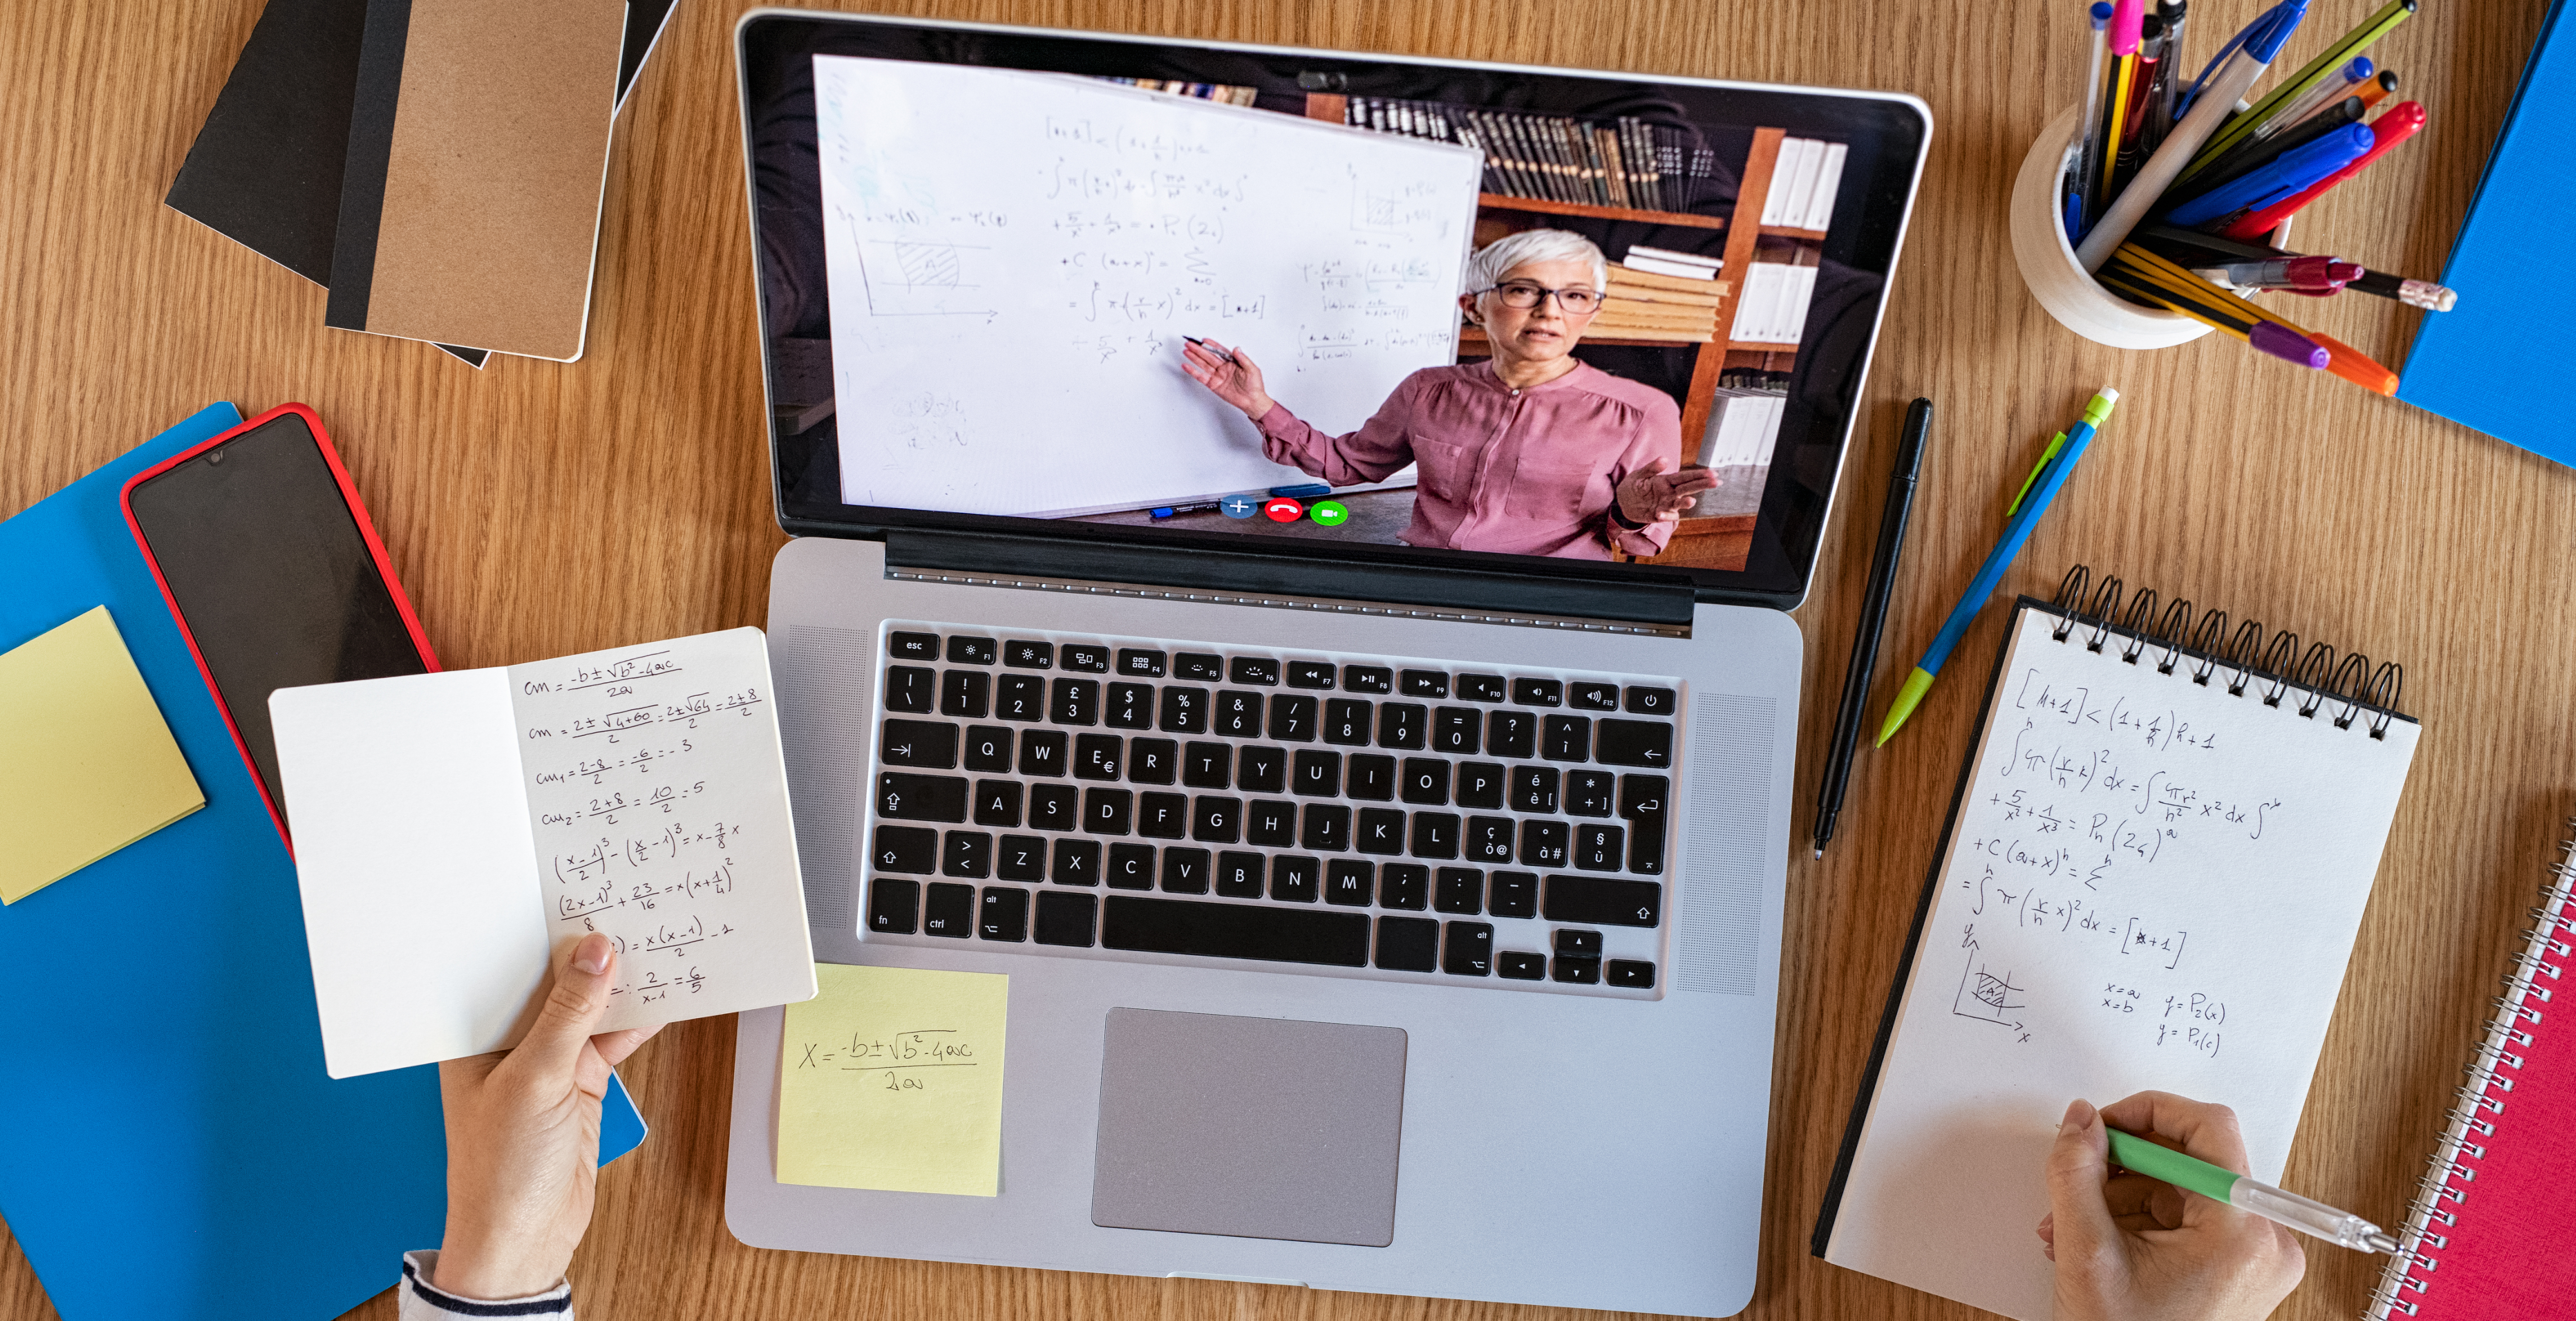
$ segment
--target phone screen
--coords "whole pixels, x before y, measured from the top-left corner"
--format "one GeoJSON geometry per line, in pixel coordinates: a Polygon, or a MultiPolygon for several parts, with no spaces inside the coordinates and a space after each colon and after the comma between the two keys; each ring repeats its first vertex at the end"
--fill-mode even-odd
{"type": "Polygon", "coordinates": [[[130,510],[279,817],[284,813],[267,697],[278,688],[427,672],[425,662],[309,425],[297,414],[285,413],[134,487],[130,510]]]}

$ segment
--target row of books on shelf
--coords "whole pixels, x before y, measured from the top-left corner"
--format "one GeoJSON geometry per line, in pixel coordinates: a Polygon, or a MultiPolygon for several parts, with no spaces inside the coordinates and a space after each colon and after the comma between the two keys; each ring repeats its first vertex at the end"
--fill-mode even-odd
{"type": "Polygon", "coordinates": [[[1361,128],[1471,146],[1485,153],[1484,191],[1502,196],[1644,210],[1687,212],[1711,194],[1717,159],[1694,131],[1626,116],[1604,122],[1420,101],[1351,96],[1345,104],[1345,123],[1361,128]]]}
{"type": "Polygon", "coordinates": [[[1828,229],[1848,152],[1846,144],[1799,138],[1783,138],[1774,165],[1760,225],[1820,231],[1828,229]]]}
{"type": "Polygon", "coordinates": [[[1258,89],[1251,86],[1213,84],[1173,80],[1104,76],[1099,80],[1112,84],[1135,87],[1144,90],[1213,101],[1231,106],[1250,107],[1255,104],[1258,89]]]}
{"type": "Polygon", "coordinates": [[[1700,443],[1697,464],[1708,468],[1763,467],[1770,463],[1785,414],[1786,384],[1765,383],[1719,387],[1714,391],[1710,416],[1700,443]]]}
{"type": "Polygon", "coordinates": [[[1748,265],[1741,275],[1743,287],[1730,337],[1735,342],[1795,346],[1801,338],[1820,268],[1814,265],[1756,261],[1748,265]]]}
{"type": "Polygon", "coordinates": [[[1586,332],[1597,337],[1678,343],[1704,343],[1717,339],[1717,321],[1728,286],[1717,278],[1723,259],[1633,245],[1619,262],[1610,265],[1605,300],[1586,332]]]}

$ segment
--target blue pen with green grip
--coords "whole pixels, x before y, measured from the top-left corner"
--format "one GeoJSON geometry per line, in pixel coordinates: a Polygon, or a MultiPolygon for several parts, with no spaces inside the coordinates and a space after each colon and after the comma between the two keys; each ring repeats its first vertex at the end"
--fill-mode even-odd
{"type": "Polygon", "coordinates": [[[1924,656],[1905,681],[1884,721],[1876,743],[1882,745],[1899,729],[1924,697],[1947,657],[1980,610],[2112,410],[2120,396],[2117,390],[2106,385],[2096,394],[2079,422],[2069,428],[2056,460],[2046,468],[2019,509],[1924,656]]]}

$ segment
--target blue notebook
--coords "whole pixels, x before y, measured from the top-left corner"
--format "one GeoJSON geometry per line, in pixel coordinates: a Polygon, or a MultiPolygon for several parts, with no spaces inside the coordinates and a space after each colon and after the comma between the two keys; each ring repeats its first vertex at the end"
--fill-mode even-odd
{"type": "Polygon", "coordinates": [[[2576,83],[2576,38],[2557,31],[2567,5],[2553,3],[2441,281],[2460,294],[2453,312],[2425,314],[2401,376],[2398,398],[2564,464],[2576,466],[2576,426],[2570,426],[2564,379],[2552,371],[2532,368],[2555,354],[2556,328],[2576,298],[2576,270],[2560,258],[2569,217],[2576,212],[2576,104],[2563,91],[2576,83]]]}
{"type": "MultiPolygon", "coordinates": [[[[64,1321],[327,1321],[393,1285],[402,1251],[438,1245],[444,1221],[444,1136],[434,1067],[335,1081],[326,1076],[294,867],[123,519],[118,496],[130,476],[241,421],[231,404],[213,405],[0,526],[0,652],[104,602],[206,797],[206,807],[0,911],[0,965],[10,976],[0,1027],[0,1211],[64,1321]]],[[[641,1142],[645,1130],[621,1084],[612,1083],[602,1129],[602,1163],[641,1142]]]]}

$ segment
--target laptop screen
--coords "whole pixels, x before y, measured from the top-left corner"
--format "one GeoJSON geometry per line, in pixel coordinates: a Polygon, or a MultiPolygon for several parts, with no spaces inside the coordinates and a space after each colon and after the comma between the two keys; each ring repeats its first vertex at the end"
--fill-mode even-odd
{"type": "Polygon", "coordinates": [[[1703,589],[1792,600],[1802,596],[1848,438],[1930,126],[1919,103],[1903,97],[771,11],[745,20],[740,47],[780,519],[790,531],[866,535],[904,527],[1013,531],[1186,549],[1304,551],[1337,559],[1603,573],[1684,570],[1703,589]]]}

